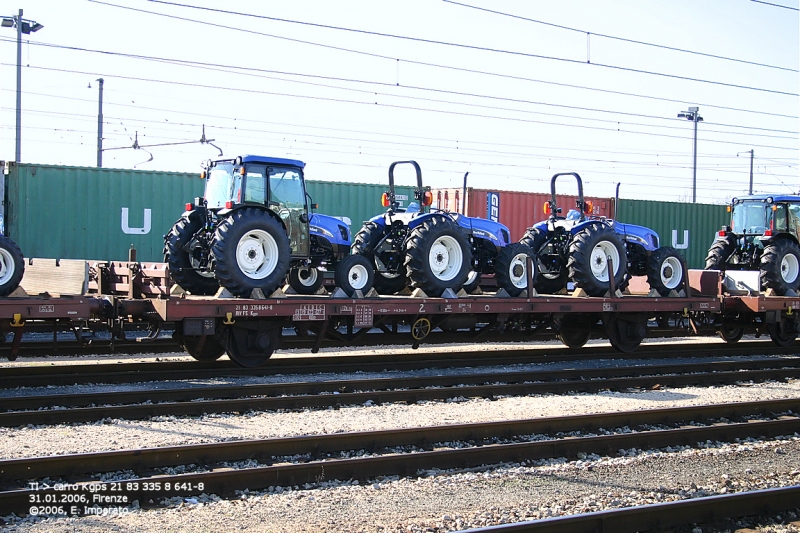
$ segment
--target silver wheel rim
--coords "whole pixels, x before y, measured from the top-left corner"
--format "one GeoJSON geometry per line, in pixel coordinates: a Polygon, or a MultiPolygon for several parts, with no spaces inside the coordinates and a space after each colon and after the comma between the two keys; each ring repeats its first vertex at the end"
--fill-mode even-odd
{"type": "Polygon", "coordinates": [[[10,252],[3,248],[0,248],[0,284],[6,284],[13,276],[15,272],[15,265],[13,257],[10,252]]]}
{"type": "Polygon", "coordinates": [[[509,266],[509,278],[513,286],[520,289],[527,288],[527,276],[526,272],[527,268],[527,254],[521,253],[514,256],[509,266]]]}
{"type": "Polygon", "coordinates": [[[267,232],[263,230],[252,230],[242,237],[237,244],[236,257],[238,267],[245,275],[252,279],[262,279],[270,275],[276,268],[278,261],[278,245],[274,238],[267,232]]]}
{"type": "Polygon", "coordinates": [[[297,273],[297,277],[301,285],[308,287],[312,286],[317,282],[319,275],[318,270],[313,267],[300,267],[297,273]]]}
{"type": "Polygon", "coordinates": [[[660,275],[662,284],[668,289],[676,289],[680,284],[682,276],[682,267],[679,259],[675,257],[669,257],[661,264],[660,275]]]}
{"type": "Polygon", "coordinates": [[[361,290],[367,285],[368,277],[368,270],[362,265],[355,265],[348,270],[348,280],[350,285],[353,290],[361,290]]]}
{"type": "Polygon", "coordinates": [[[794,254],[788,253],[782,259],[780,267],[782,279],[787,283],[794,283],[800,273],[800,265],[797,258],[794,254]]]}
{"type": "Polygon", "coordinates": [[[448,236],[444,236],[435,240],[430,250],[428,260],[431,271],[436,278],[442,281],[450,281],[456,277],[460,271],[463,261],[463,254],[460,246],[458,242],[454,237],[448,236]]]}
{"type": "Polygon", "coordinates": [[[590,258],[592,274],[597,281],[605,282],[609,281],[607,259],[609,256],[613,262],[614,274],[619,271],[620,257],[617,247],[610,241],[604,240],[598,243],[592,250],[590,258]]]}

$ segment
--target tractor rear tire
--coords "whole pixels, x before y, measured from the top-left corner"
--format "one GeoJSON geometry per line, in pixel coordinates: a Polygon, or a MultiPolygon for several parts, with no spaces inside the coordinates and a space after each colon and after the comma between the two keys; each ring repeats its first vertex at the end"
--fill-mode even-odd
{"type": "Polygon", "coordinates": [[[366,295],[373,286],[375,275],[373,267],[369,260],[365,257],[360,255],[349,255],[340,261],[336,267],[335,274],[335,280],[336,286],[343,290],[348,296],[352,297],[357,290],[361,291],[362,295],[366,295]]]}
{"type": "Polygon", "coordinates": [[[322,272],[318,268],[313,266],[303,265],[291,269],[289,273],[288,280],[290,286],[299,294],[308,295],[312,295],[316,293],[322,285],[324,280],[322,272]]]}
{"type": "Polygon", "coordinates": [[[611,228],[605,225],[596,224],[584,228],[575,235],[569,249],[569,257],[567,265],[570,277],[577,287],[581,288],[590,296],[602,296],[609,291],[608,257],[612,258],[615,286],[621,290],[627,280],[627,258],[624,244],[616,232],[611,228]]]}
{"type": "Polygon", "coordinates": [[[504,289],[510,296],[515,297],[523,293],[527,288],[527,261],[530,257],[533,271],[531,279],[536,280],[536,258],[531,248],[523,244],[517,243],[504,247],[495,260],[495,277],[497,281],[498,287],[504,289]]]}
{"type": "Polygon", "coordinates": [[[290,266],[290,248],[288,236],[280,223],[267,212],[253,208],[243,208],[232,213],[218,226],[212,241],[211,249],[216,261],[216,275],[219,283],[235,296],[250,298],[254,289],[260,289],[267,298],[277,289],[285,278],[290,266]]]}
{"type": "Polygon", "coordinates": [[[23,255],[16,243],[4,235],[0,235],[0,296],[7,296],[16,289],[19,285],[23,276],[25,267],[23,255]]]}
{"type": "Polygon", "coordinates": [[[367,222],[357,234],[355,235],[351,249],[353,255],[359,255],[365,257],[373,265],[374,275],[373,285],[375,289],[379,294],[388,295],[394,294],[403,290],[407,285],[407,280],[404,267],[400,267],[400,273],[393,273],[387,272],[385,266],[376,255],[375,248],[384,236],[383,228],[372,222],[367,222]]]}
{"type": "Polygon", "coordinates": [[[678,291],[685,283],[681,256],[675,248],[665,246],[654,251],[648,259],[647,266],[647,274],[648,282],[651,288],[656,290],[662,296],[668,296],[672,290],[678,291]]]}
{"type": "Polygon", "coordinates": [[[730,236],[714,241],[709,250],[705,262],[704,270],[718,270],[725,271],[728,259],[733,255],[736,247],[736,243],[733,237],[730,236]]]}
{"type": "Polygon", "coordinates": [[[800,249],[797,244],[787,238],[780,238],[764,248],[761,258],[760,267],[760,276],[762,288],[772,288],[778,296],[784,296],[789,290],[796,291],[800,288],[800,249]]]}
{"type": "Polygon", "coordinates": [[[407,268],[407,275],[412,287],[419,288],[429,296],[439,297],[448,287],[457,293],[467,280],[471,266],[472,260],[469,242],[461,229],[448,219],[436,216],[426,220],[413,230],[406,246],[405,264],[407,268]]]}
{"type": "Polygon", "coordinates": [[[534,228],[530,228],[519,242],[531,248],[536,255],[537,259],[537,269],[538,273],[535,283],[535,288],[539,293],[546,294],[554,294],[559,292],[567,286],[568,276],[568,271],[565,264],[561,261],[557,271],[551,271],[547,269],[548,265],[544,265],[540,258],[541,250],[547,240],[547,235],[544,231],[534,228]]]}
{"type": "Polygon", "coordinates": [[[220,287],[216,279],[213,272],[199,270],[199,256],[203,250],[196,244],[192,244],[195,235],[202,230],[204,221],[202,217],[195,216],[187,220],[183,218],[177,221],[165,238],[164,257],[166,263],[168,263],[172,280],[185,290],[194,295],[214,295],[220,287]]]}

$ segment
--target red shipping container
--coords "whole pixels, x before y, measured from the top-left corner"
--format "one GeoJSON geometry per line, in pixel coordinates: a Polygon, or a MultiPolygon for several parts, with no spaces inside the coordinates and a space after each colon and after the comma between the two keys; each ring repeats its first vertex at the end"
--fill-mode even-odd
{"type": "MultiPolygon", "coordinates": [[[[498,220],[509,228],[512,241],[517,242],[532,225],[547,218],[543,206],[552,196],[548,193],[538,193],[481,189],[468,187],[466,191],[466,216],[498,220]]],[[[463,197],[463,188],[449,188],[441,189],[433,188],[433,208],[462,213],[463,197]]],[[[592,215],[612,218],[614,214],[614,198],[588,197],[584,199],[593,203],[592,215]]],[[[557,195],[557,204],[562,210],[562,215],[566,216],[568,211],[575,208],[577,196],[557,195]]]]}

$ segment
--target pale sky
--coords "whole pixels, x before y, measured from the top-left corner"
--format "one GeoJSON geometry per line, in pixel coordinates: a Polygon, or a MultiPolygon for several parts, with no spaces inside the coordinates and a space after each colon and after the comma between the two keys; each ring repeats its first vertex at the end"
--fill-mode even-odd
{"type": "MultiPolygon", "coordinates": [[[[589,196],[612,196],[619,181],[623,198],[691,201],[693,123],[676,115],[696,105],[704,121],[698,124],[697,197],[700,202],[720,203],[749,189],[750,149],[754,150],[754,191],[787,193],[799,191],[798,143],[800,77],[798,0],[493,0],[326,1],[322,0],[178,0],[172,3],[143,0],[20,0],[2,3],[0,15],[7,17],[24,8],[23,18],[44,24],[43,30],[22,37],[22,163],[96,166],[98,78],[104,78],[104,148],[131,147],[137,133],[140,146],[200,140],[202,132],[229,157],[248,153],[305,160],[307,179],[384,183],[390,162],[415,158],[420,163],[425,184],[434,187],[460,186],[463,174],[469,172],[471,187],[548,192],[550,176],[558,172],[580,172],[589,196]]],[[[200,172],[202,160],[219,157],[219,151],[204,143],[104,151],[105,167],[200,172]]],[[[0,159],[13,161],[15,144],[16,32],[5,26],[0,32],[0,159]]]]}

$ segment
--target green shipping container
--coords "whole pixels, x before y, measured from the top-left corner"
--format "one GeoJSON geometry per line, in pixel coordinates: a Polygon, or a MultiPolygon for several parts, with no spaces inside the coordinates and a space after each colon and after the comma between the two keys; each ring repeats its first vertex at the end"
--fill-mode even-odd
{"type": "Polygon", "coordinates": [[[654,229],[659,234],[661,246],[672,246],[685,256],[688,268],[700,269],[704,267],[706,254],[715,237],[716,232],[724,225],[729,223],[730,216],[725,205],[700,204],[620,199],[617,211],[617,221],[639,225],[654,229]]]}
{"type": "Polygon", "coordinates": [[[184,205],[203,192],[204,183],[198,174],[130,170],[22,164],[12,166],[6,179],[7,200],[5,214],[6,232],[20,247],[26,257],[102,260],[126,260],[130,246],[136,247],[138,261],[163,261],[163,236],[180,216],[184,205]]]}
{"type": "MultiPolygon", "coordinates": [[[[203,194],[204,186],[199,173],[182,173],[26,164],[11,165],[6,179],[6,200],[4,217],[6,232],[20,247],[26,257],[124,261],[132,244],[137,249],[137,260],[145,262],[159,262],[163,260],[163,237],[183,212],[186,203],[203,194]]],[[[319,204],[317,212],[348,219],[353,234],[360,229],[363,222],[386,210],[381,205],[381,194],[388,188],[388,184],[375,184],[328,182],[308,180],[307,189],[314,202],[319,204]]],[[[413,200],[413,187],[397,187],[398,199],[403,207],[413,200]]]]}

